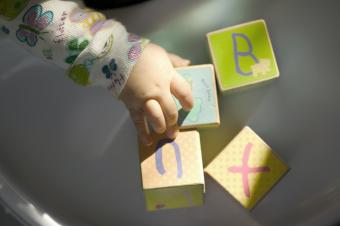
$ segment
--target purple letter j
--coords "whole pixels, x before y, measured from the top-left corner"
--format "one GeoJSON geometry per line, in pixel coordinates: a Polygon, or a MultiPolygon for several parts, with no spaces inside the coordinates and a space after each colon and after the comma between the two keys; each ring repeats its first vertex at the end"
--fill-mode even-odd
{"type": "Polygon", "coordinates": [[[163,139],[158,142],[156,151],[155,156],[156,166],[158,173],[162,175],[165,174],[165,171],[163,163],[162,151],[162,146],[168,143],[169,143],[173,146],[175,154],[177,165],[177,178],[181,178],[182,176],[182,164],[180,150],[179,146],[175,141],[168,139],[163,139]]]}

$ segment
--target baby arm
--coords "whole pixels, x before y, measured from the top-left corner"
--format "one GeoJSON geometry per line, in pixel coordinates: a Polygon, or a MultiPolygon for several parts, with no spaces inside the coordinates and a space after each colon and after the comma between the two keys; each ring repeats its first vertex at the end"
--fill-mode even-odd
{"type": "Polygon", "coordinates": [[[82,8],[80,3],[72,1],[48,0],[33,1],[21,0],[0,0],[0,14],[5,20],[9,35],[21,45],[37,56],[44,58],[55,63],[68,71],[68,75],[75,83],[86,86],[96,85],[105,87],[115,96],[123,101],[130,112],[131,117],[137,129],[140,139],[146,144],[151,144],[152,141],[144,119],[149,121],[155,131],[159,133],[167,132],[169,137],[174,138],[178,130],[176,126],[177,120],[177,109],[172,94],[178,98],[185,109],[189,110],[194,105],[189,85],[176,72],[173,66],[186,66],[189,62],[177,56],[168,53],[163,49],[147,40],[128,33],[123,25],[114,20],[107,20],[104,15],[98,12],[82,8]]]}

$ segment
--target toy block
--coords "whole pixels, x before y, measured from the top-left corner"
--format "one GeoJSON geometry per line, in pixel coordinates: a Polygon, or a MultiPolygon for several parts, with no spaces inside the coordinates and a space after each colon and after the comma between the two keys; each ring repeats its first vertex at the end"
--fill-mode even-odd
{"type": "Polygon", "coordinates": [[[288,167],[257,134],[248,127],[245,127],[214,159],[204,170],[214,179],[239,202],[243,206],[248,209],[252,209],[256,205],[258,201],[264,197],[267,192],[277,183],[288,170],[288,167]]]}
{"type": "Polygon", "coordinates": [[[140,145],[140,157],[141,167],[142,185],[146,202],[146,207],[149,212],[155,210],[188,207],[203,205],[204,181],[204,176],[200,140],[198,131],[188,131],[179,133],[175,140],[171,140],[160,135],[153,134],[154,144],[150,146],[140,145]]]}
{"type": "Polygon", "coordinates": [[[274,53],[267,28],[264,20],[258,20],[242,24],[211,32],[207,34],[208,42],[211,55],[217,76],[219,87],[222,92],[265,81],[279,77],[279,71],[274,53]]]}
{"type": "Polygon", "coordinates": [[[190,112],[185,112],[182,108],[178,100],[175,99],[177,106],[179,110],[179,115],[178,124],[181,129],[191,128],[195,128],[213,126],[217,126],[220,124],[220,120],[218,102],[216,88],[215,78],[213,66],[211,64],[202,65],[192,66],[177,68],[177,72],[189,82],[191,86],[194,100],[194,106],[190,112]]]}

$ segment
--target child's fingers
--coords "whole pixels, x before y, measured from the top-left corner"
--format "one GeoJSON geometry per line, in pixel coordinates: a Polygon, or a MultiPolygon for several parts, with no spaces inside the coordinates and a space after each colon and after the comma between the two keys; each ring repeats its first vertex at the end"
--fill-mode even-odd
{"type": "Polygon", "coordinates": [[[169,138],[171,139],[175,139],[179,132],[178,126],[177,125],[173,125],[175,126],[171,126],[170,129],[169,127],[166,133],[169,138]]]}
{"type": "Polygon", "coordinates": [[[155,131],[155,132],[160,133],[164,133],[166,129],[166,122],[164,118],[163,112],[161,107],[157,101],[153,99],[151,99],[146,101],[143,107],[144,111],[148,121],[149,123],[150,121],[151,125],[155,131]]]}
{"type": "Polygon", "coordinates": [[[168,56],[171,62],[174,67],[179,67],[188,66],[190,64],[190,60],[186,59],[184,59],[180,57],[177,55],[170,53],[168,53],[168,56]]]}
{"type": "Polygon", "coordinates": [[[178,99],[182,106],[184,110],[189,111],[193,107],[194,103],[194,101],[192,95],[190,84],[182,77],[176,72],[173,77],[171,82],[170,87],[172,94],[178,99]]]}
{"type": "Polygon", "coordinates": [[[139,139],[147,146],[152,145],[152,138],[148,129],[145,117],[143,113],[135,111],[130,111],[130,115],[133,122],[136,128],[138,135],[139,139]]]}
{"type": "Polygon", "coordinates": [[[178,116],[178,110],[174,99],[170,93],[171,92],[167,92],[160,98],[160,102],[164,114],[167,127],[168,128],[177,124],[178,116]]]}

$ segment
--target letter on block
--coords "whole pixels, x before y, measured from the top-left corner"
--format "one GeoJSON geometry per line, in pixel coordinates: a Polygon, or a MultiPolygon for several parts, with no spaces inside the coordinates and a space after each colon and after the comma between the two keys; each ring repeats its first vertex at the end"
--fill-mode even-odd
{"type": "Polygon", "coordinates": [[[245,127],[215,158],[205,169],[205,171],[246,208],[251,210],[256,204],[279,180],[288,170],[287,166],[271,149],[259,136],[248,127],[245,127]]]}
{"type": "Polygon", "coordinates": [[[208,33],[207,35],[210,51],[217,75],[219,86],[221,91],[225,91],[275,78],[279,77],[279,72],[272,46],[267,29],[266,25],[264,20],[258,20],[231,27],[208,33]]]}
{"type": "Polygon", "coordinates": [[[199,134],[197,131],[189,131],[185,132],[180,132],[176,139],[172,140],[160,136],[154,135],[155,144],[150,147],[140,144],[140,154],[142,181],[143,188],[145,196],[147,210],[152,211],[162,209],[176,208],[196,206],[203,204],[204,183],[204,177],[201,150],[199,134]]]}
{"type": "Polygon", "coordinates": [[[217,126],[220,124],[220,120],[218,103],[215,80],[214,71],[213,67],[210,63],[205,65],[201,65],[177,68],[177,72],[188,81],[191,85],[193,96],[195,103],[194,107],[190,112],[186,112],[182,109],[180,104],[176,98],[176,103],[179,110],[179,114],[178,125],[182,128],[193,128],[213,126],[217,126]]]}

